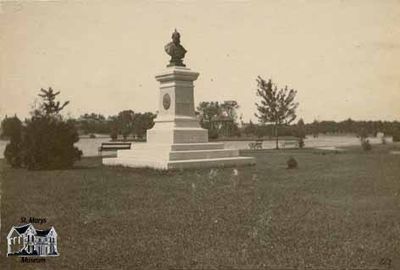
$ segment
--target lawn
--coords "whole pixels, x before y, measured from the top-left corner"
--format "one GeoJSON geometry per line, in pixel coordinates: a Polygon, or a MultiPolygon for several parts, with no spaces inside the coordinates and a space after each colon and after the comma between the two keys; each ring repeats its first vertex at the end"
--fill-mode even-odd
{"type": "Polygon", "coordinates": [[[206,169],[164,172],[142,169],[111,168],[102,166],[99,158],[85,158],[70,170],[44,171],[31,171],[9,168],[1,159],[1,269],[184,269],[268,269],[303,268],[325,269],[352,268],[386,269],[390,261],[392,269],[400,269],[400,156],[388,153],[395,148],[400,151],[400,145],[377,145],[369,152],[363,152],[360,147],[347,148],[344,153],[337,153],[312,150],[273,150],[242,153],[256,157],[257,165],[250,167],[206,169]],[[47,259],[45,264],[26,264],[14,257],[6,258],[6,236],[12,225],[17,225],[23,216],[46,218],[48,223],[36,227],[43,228],[53,225],[59,234],[59,257],[47,259]],[[291,155],[299,162],[299,169],[286,170],[286,161],[291,155]]]}

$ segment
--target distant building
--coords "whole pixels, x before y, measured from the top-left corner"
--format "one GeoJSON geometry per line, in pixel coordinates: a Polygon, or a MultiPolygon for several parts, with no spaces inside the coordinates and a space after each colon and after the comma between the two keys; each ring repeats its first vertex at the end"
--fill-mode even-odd
{"type": "Polygon", "coordinates": [[[7,256],[58,256],[57,243],[57,234],[53,226],[52,228],[45,230],[41,230],[35,229],[32,224],[27,224],[20,226],[13,226],[7,236],[7,243],[8,245],[7,256]]]}

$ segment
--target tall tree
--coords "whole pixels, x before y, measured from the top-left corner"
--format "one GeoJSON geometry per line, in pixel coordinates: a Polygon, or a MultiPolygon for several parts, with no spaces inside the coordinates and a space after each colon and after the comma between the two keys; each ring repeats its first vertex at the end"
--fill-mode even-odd
{"type": "Polygon", "coordinates": [[[278,129],[280,125],[285,124],[289,124],[296,119],[296,110],[299,104],[294,101],[297,91],[293,89],[289,90],[287,86],[279,91],[277,86],[273,84],[271,79],[267,81],[262,78],[258,75],[257,82],[258,87],[257,92],[257,96],[261,98],[260,104],[258,103],[255,104],[258,111],[255,115],[259,120],[263,124],[267,123],[271,123],[274,125],[276,141],[276,149],[279,149],[279,136],[278,129]]]}

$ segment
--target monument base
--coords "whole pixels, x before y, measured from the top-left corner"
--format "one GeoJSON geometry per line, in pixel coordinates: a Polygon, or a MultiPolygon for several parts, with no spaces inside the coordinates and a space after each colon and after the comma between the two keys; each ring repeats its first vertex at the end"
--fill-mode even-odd
{"type": "Polygon", "coordinates": [[[142,144],[135,144],[131,150],[118,150],[116,158],[103,158],[103,165],[134,167],[146,167],[158,169],[178,169],[191,168],[214,167],[224,167],[250,165],[256,164],[253,157],[240,157],[238,149],[225,149],[223,143],[193,143],[171,144],[153,144],[146,143],[142,144]]]}

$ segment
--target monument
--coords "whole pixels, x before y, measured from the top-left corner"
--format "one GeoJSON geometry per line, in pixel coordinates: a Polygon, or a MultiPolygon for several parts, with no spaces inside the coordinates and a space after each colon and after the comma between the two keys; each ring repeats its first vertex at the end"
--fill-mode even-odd
{"type": "Polygon", "coordinates": [[[155,76],[156,80],[160,82],[159,111],[153,128],[147,131],[147,142],[135,144],[128,150],[118,150],[116,158],[103,158],[103,165],[117,165],[129,167],[149,167],[159,169],[173,169],[207,167],[233,166],[242,165],[251,165],[255,163],[254,158],[250,157],[240,157],[238,149],[226,149],[223,143],[208,143],[208,131],[200,127],[199,122],[195,115],[194,107],[194,81],[198,78],[199,73],[192,71],[183,64],[183,59],[186,53],[185,49],[180,43],[180,35],[176,30],[172,35],[172,41],[165,46],[166,53],[171,56],[170,62],[162,73],[155,76]]]}

